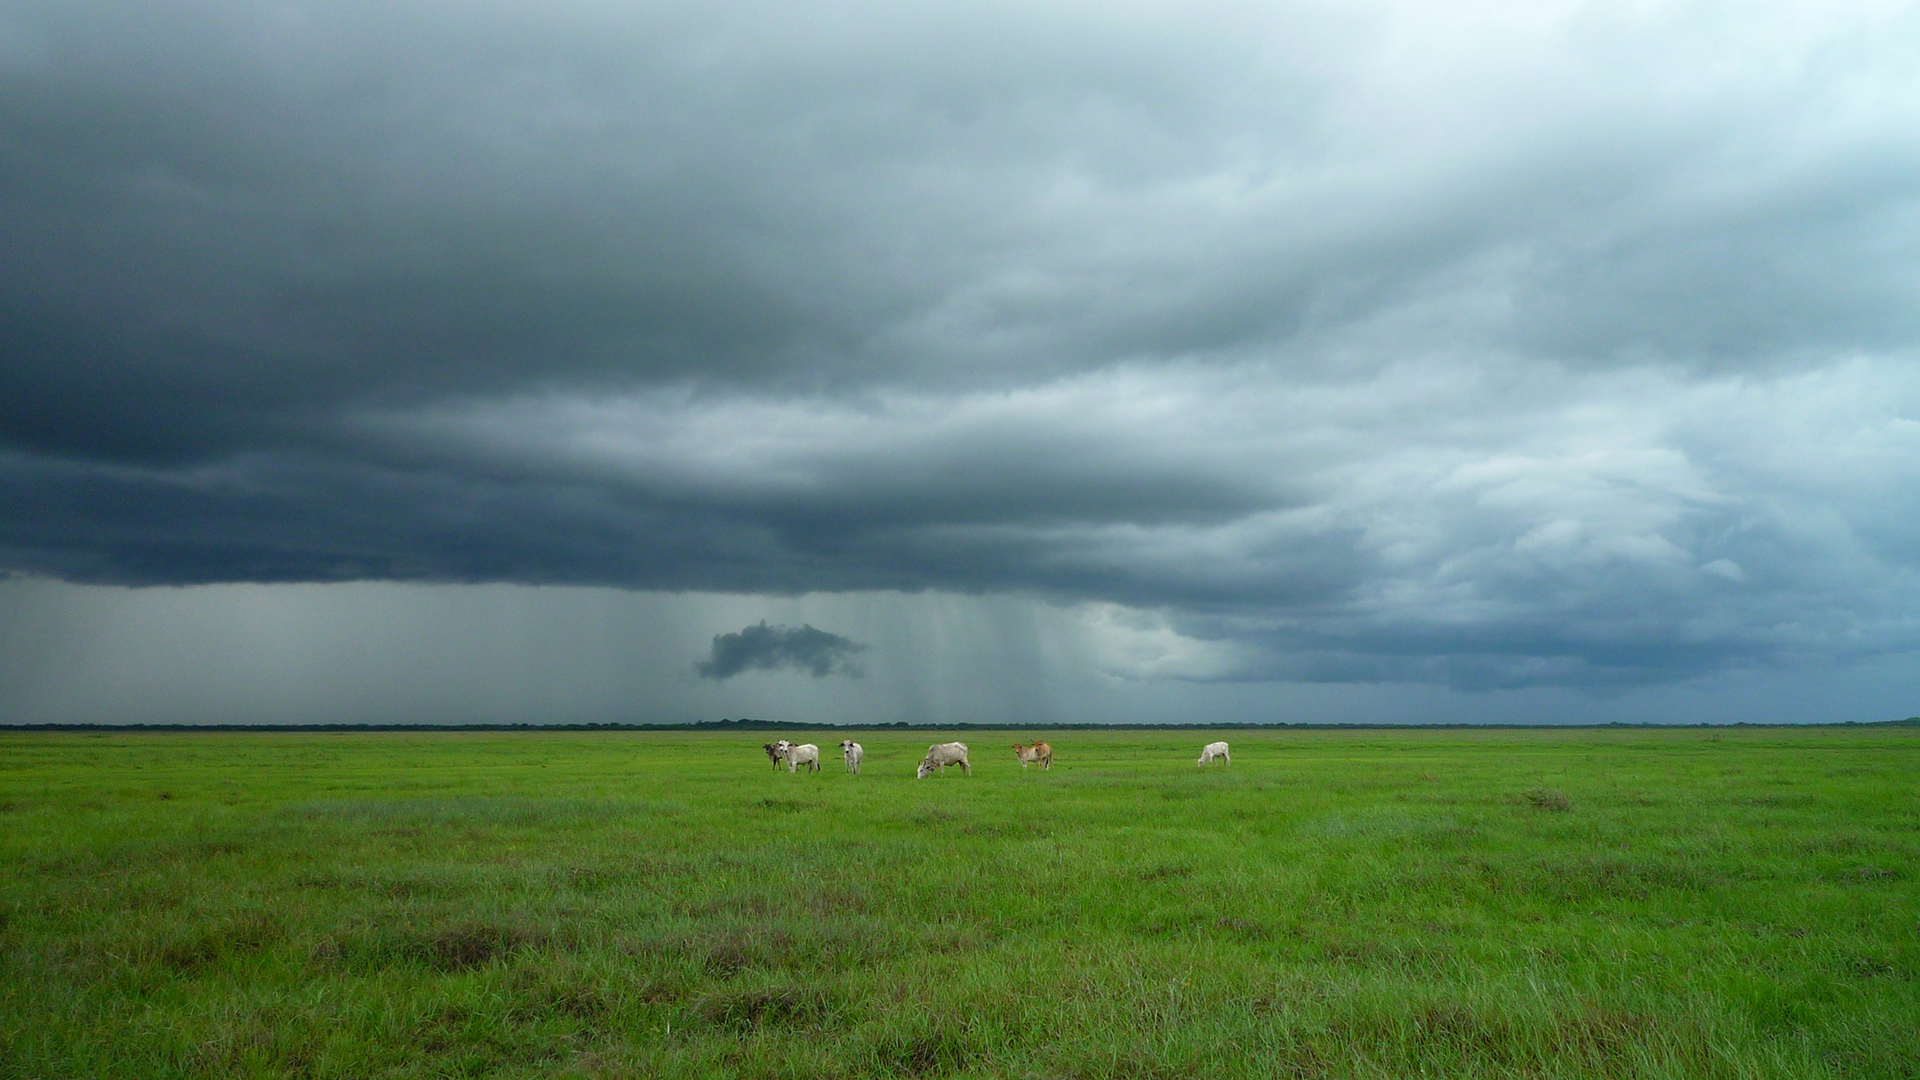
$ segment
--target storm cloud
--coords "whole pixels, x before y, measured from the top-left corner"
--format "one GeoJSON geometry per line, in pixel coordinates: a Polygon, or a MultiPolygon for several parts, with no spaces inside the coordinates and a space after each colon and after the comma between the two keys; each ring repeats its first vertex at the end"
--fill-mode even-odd
{"type": "MultiPolygon", "coordinates": [[[[1824,672],[1920,650],[1920,11],[1879,4],[831,5],[65,3],[21,0],[0,12],[0,569],[92,585],[373,582],[570,586],[773,597],[861,593],[1014,597],[1147,629],[1095,666],[1125,679],[1617,690],[1753,669],[1824,672]]],[[[851,641],[761,625],[719,637],[699,673],[846,670],[851,641]]]]}
{"type": "Polygon", "coordinates": [[[789,669],[809,672],[815,679],[836,673],[859,679],[865,672],[854,657],[868,647],[842,636],[807,625],[797,628],[769,625],[764,621],[736,632],[716,635],[708,658],[694,662],[695,671],[702,678],[724,680],[747,671],[774,671],[789,669]]]}

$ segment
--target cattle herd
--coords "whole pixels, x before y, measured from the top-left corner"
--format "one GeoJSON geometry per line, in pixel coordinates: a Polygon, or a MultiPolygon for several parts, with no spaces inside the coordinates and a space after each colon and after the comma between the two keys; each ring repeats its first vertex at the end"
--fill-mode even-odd
{"type": "MultiPolygon", "coordinates": [[[[784,761],[791,774],[804,767],[813,772],[820,771],[820,748],[812,743],[798,744],[783,739],[763,745],[763,750],[776,769],[784,761]]],[[[958,741],[931,745],[916,769],[916,779],[922,779],[936,771],[943,772],[950,765],[958,765],[964,774],[971,776],[967,745],[958,741]]],[[[1038,764],[1043,770],[1051,768],[1053,757],[1052,747],[1044,741],[1030,744],[1014,743],[1013,748],[1023,770],[1030,764],[1038,764]]],[[[1231,766],[1228,742],[1217,741],[1203,747],[1198,764],[1203,767],[1215,761],[1231,766]]],[[[850,773],[859,774],[864,753],[861,743],[845,739],[840,745],[845,765],[850,773]]]]}

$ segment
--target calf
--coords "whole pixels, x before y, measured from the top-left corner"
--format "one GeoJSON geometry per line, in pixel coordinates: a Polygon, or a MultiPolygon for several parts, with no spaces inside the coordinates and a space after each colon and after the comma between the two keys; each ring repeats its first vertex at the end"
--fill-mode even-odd
{"type": "Polygon", "coordinates": [[[1012,745],[1023,770],[1031,763],[1038,763],[1043,769],[1050,769],[1052,753],[1050,744],[1043,742],[1037,742],[1031,745],[1017,743],[1012,745]]]}
{"type": "Polygon", "coordinates": [[[846,766],[849,772],[858,775],[863,757],[863,748],[858,742],[846,740],[840,744],[846,766]]]}
{"type": "Polygon", "coordinates": [[[966,775],[971,776],[970,764],[967,757],[968,749],[964,743],[956,742],[931,745],[925,758],[920,762],[916,772],[916,779],[922,779],[937,769],[943,771],[949,765],[958,764],[966,775]]]}
{"type": "Polygon", "coordinates": [[[763,744],[763,749],[772,764],[777,769],[781,761],[781,753],[774,743],[763,744]]]}
{"type": "Polygon", "coordinates": [[[1203,749],[1197,765],[1204,766],[1216,759],[1222,761],[1230,766],[1229,743],[1222,741],[1208,743],[1203,749]]]}

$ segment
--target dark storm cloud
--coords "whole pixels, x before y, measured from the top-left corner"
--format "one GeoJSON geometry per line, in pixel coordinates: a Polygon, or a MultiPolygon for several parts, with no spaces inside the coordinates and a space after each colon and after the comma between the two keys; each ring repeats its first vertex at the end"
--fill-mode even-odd
{"type": "Polygon", "coordinates": [[[1205,677],[1604,685],[1915,647],[1909,603],[1920,562],[1914,342],[1920,339],[1920,101],[1914,12],[1844,7],[1309,7],[512,5],[232,4],[15,3],[0,14],[0,566],[98,583],[419,579],[782,593],[858,589],[1007,591],[1160,610],[1195,639],[1246,647],[1205,677]]]}
{"type": "Polygon", "coordinates": [[[695,672],[703,679],[725,680],[747,671],[774,671],[785,669],[809,672],[814,678],[823,678],[835,672],[857,678],[865,673],[854,657],[868,647],[842,636],[807,625],[797,628],[769,625],[764,621],[738,631],[714,636],[709,657],[694,663],[695,672]]]}

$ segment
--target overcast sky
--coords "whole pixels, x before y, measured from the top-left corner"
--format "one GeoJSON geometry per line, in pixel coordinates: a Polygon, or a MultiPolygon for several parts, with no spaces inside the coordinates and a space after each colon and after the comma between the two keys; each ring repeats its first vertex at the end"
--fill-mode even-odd
{"type": "Polygon", "coordinates": [[[0,0],[0,572],[0,721],[677,721],[741,715],[843,721],[1881,720],[1920,713],[1920,8],[1890,3],[633,4],[0,0]]]}

